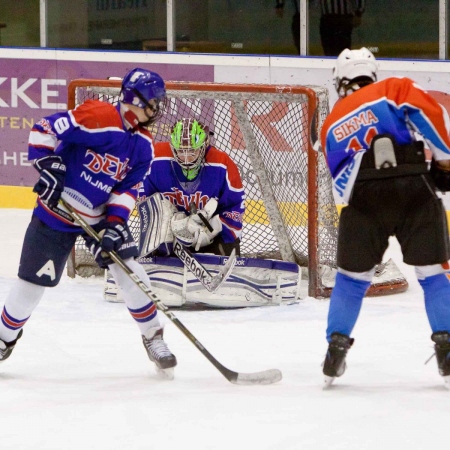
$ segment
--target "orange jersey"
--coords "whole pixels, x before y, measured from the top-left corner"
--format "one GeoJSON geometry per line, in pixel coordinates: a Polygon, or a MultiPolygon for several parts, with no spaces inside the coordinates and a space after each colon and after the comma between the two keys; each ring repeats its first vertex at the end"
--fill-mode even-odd
{"type": "Polygon", "coordinates": [[[415,133],[421,134],[436,160],[450,159],[449,121],[447,112],[439,103],[411,79],[393,77],[368,85],[338,101],[324,123],[321,132],[321,141],[331,173],[335,190],[344,201],[348,201],[364,153],[370,148],[370,144],[374,136],[388,133],[394,136],[399,145],[411,144],[415,139],[415,133]]]}

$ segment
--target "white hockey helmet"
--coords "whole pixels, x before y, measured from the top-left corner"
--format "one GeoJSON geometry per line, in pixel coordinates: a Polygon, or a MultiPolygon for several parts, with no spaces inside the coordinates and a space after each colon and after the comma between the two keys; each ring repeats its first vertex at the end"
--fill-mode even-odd
{"type": "Polygon", "coordinates": [[[344,97],[349,93],[363,86],[371,83],[377,81],[378,64],[372,52],[364,47],[358,50],[354,50],[346,49],[341,52],[337,58],[335,67],[333,71],[333,76],[335,87],[340,97],[344,97]]]}

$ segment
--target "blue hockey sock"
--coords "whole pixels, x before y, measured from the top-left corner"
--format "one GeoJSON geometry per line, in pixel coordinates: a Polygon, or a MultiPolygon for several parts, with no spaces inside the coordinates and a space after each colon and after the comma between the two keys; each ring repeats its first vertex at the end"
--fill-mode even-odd
{"type": "Polygon", "coordinates": [[[362,305],[362,301],[366,292],[370,285],[370,282],[358,280],[338,272],[336,278],[336,282],[331,295],[329,310],[328,315],[327,341],[331,342],[331,334],[337,332],[349,336],[355,325],[362,305]]]}
{"type": "Polygon", "coordinates": [[[424,291],[426,311],[431,328],[433,332],[444,331],[450,332],[450,281],[445,274],[440,274],[428,277],[419,281],[424,291]]]}

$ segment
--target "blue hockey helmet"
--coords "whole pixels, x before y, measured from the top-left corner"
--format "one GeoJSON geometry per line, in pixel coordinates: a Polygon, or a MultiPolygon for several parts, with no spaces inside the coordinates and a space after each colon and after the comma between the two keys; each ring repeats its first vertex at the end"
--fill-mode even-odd
{"type": "Polygon", "coordinates": [[[165,84],[162,78],[156,73],[140,68],[135,68],[126,75],[123,80],[119,101],[139,107],[144,109],[149,108],[153,113],[149,118],[150,124],[159,118],[162,112],[166,98],[166,93],[165,84]]]}

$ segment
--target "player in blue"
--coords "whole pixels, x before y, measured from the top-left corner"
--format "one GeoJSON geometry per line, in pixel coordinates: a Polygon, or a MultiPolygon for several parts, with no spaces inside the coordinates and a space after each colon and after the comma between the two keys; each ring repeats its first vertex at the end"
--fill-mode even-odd
{"type": "Polygon", "coordinates": [[[325,121],[321,131],[321,141],[333,179],[336,192],[347,205],[342,211],[339,226],[337,258],[338,272],[335,285],[331,295],[326,336],[329,344],[324,363],[323,370],[327,386],[344,373],[346,355],[354,341],[350,336],[358,317],[364,297],[374,274],[375,266],[381,262],[390,236],[396,236],[402,250],[404,262],[414,266],[417,278],[424,292],[426,312],[432,333],[431,338],[434,343],[439,371],[450,390],[450,276],[449,269],[450,247],[445,211],[436,190],[450,191],[450,145],[447,112],[428,93],[410,79],[393,77],[377,82],[378,63],[368,48],[357,50],[344,50],[337,59],[334,71],[335,85],[340,98],[325,121]],[[433,155],[430,171],[426,162],[423,141],[415,139],[420,134],[433,155]]]}
{"type": "Polygon", "coordinates": [[[137,187],[148,171],[154,149],[152,138],[146,126],[158,120],[162,112],[166,98],[165,83],[157,73],[136,67],[124,77],[118,104],[114,106],[105,102],[89,100],[72,110],[51,115],[42,119],[33,126],[29,139],[29,158],[40,175],[34,189],[39,197],[24,239],[17,280],[5,301],[0,324],[0,363],[8,358],[23,332],[22,328],[38,304],[46,287],[53,287],[59,283],[67,260],[76,239],[83,231],[71,218],[58,202],[61,197],[74,208],[102,237],[100,244],[85,235],[86,242],[101,267],[108,267],[123,292],[126,305],[140,330],[145,348],[151,361],[155,362],[157,369],[172,378],[176,359],[165,344],[156,306],[103,251],[115,251],[144,282],[150,286],[146,273],[135,260],[138,251],[127,225],[127,221],[137,196],[137,187]]]}
{"type": "Polygon", "coordinates": [[[166,198],[165,208],[169,209],[168,214],[160,213],[168,220],[162,220],[163,224],[151,228],[152,233],[157,231],[162,238],[162,242],[154,254],[164,256],[170,254],[174,235],[186,246],[195,252],[212,253],[219,255],[229,255],[234,248],[239,256],[239,243],[242,231],[243,218],[245,207],[244,202],[245,196],[241,178],[237,166],[227,154],[210,144],[210,129],[194,118],[182,118],[173,127],[169,142],[155,143],[155,156],[150,165],[150,170],[143,183],[142,197],[150,197],[158,192],[166,198]],[[208,220],[210,228],[201,220],[200,215],[208,220]],[[191,203],[194,203],[197,212],[191,211],[191,203]]]}

